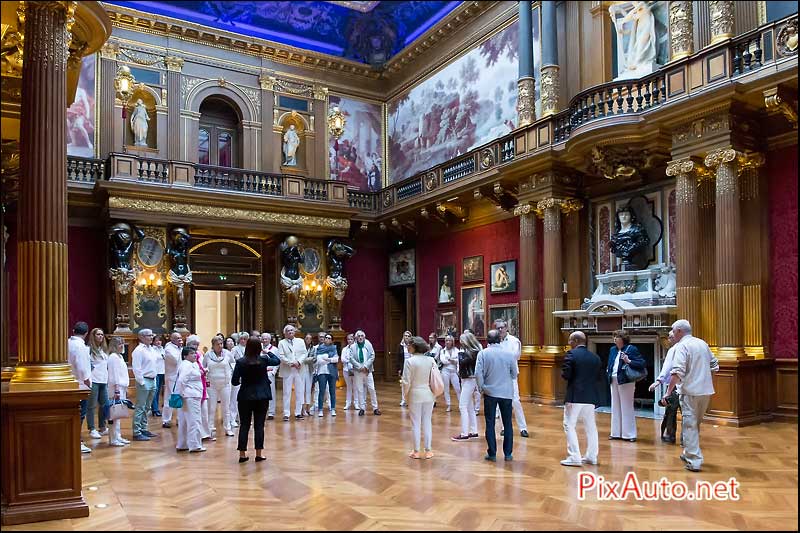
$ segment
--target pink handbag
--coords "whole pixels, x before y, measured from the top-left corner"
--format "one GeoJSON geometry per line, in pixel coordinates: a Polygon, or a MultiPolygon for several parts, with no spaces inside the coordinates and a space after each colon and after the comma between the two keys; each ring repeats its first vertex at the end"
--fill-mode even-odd
{"type": "Polygon", "coordinates": [[[437,365],[433,363],[430,375],[429,382],[429,386],[431,390],[435,397],[442,395],[444,391],[444,386],[443,379],[437,365]]]}

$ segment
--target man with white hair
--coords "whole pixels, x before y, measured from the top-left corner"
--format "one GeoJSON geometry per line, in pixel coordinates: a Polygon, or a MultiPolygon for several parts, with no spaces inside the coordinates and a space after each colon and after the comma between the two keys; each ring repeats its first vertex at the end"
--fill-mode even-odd
{"type": "Polygon", "coordinates": [[[567,381],[563,425],[566,434],[568,457],[560,462],[565,466],[580,466],[585,463],[596,465],[598,460],[599,442],[595,419],[595,408],[600,402],[599,388],[601,380],[605,380],[602,362],[598,355],[586,349],[586,335],[580,331],[575,331],[570,336],[568,341],[571,348],[566,354],[561,371],[562,378],[567,381]],[[587,441],[586,456],[581,455],[576,426],[579,419],[583,421],[587,441]]]}
{"type": "MultiPolygon", "coordinates": [[[[182,359],[181,354],[183,339],[180,333],[174,332],[170,335],[170,341],[165,345],[164,352],[165,382],[165,396],[168,400],[173,391],[177,377],[177,371],[182,359]]],[[[162,410],[162,427],[166,428],[170,428],[173,414],[173,409],[169,406],[169,402],[165,400],[162,410]]]]}
{"type": "Polygon", "coordinates": [[[379,416],[382,414],[378,407],[377,396],[374,383],[373,374],[373,365],[375,357],[374,349],[371,343],[366,339],[365,334],[362,330],[358,330],[355,335],[356,344],[351,348],[351,353],[350,362],[354,371],[354,403],[359,410],[359,416],[365,415],[367,388],[369,391],[374,415],[379,416]]]}
{"type": "MultiPolygon", "coordinates": [[[[231,427],[235,428],[239,426],[238,421],[239,417],[238,408],[238,393],[242,385],[232,385],[231,390],[231,394],[229,403],[231,427]]],[[[243,331],[238,334],[238,343],[231,352],[234,360],[234,368],[235,366],[235,362],[244,357],[245,349],[250,336],[249,333],[243,331]]]]}
{"type": "Polygon", "coordinates": [[[161,355],[152,345],[154,335],[151,329],[141,329],[138,334],[139,343],[131,355],[132,367],[136,382],[136,400],[133,427],[133,441],[147,441],[158,435],[148,431],[147,409],[152,403],[156,388],[157,360],[161,355]]]}
{"type": "Polygon", "coordinates": [[[684,452],[680,457],[685,463],[685,469],[694,472],[699,472],[703,462],[703,457],[699,443],[699,428],[714,391],[711,372],[718,370],[718,365],[714,364],[716,360],[705,341],[691,335],[691,324],[686,320],[680,319],[673,324],[672,329],[676,342],[670,381],[663,401],[665,401],[680,382],[680,404],[682,412],[682,432],[684,443],[684,452]]]}
{"type": "MultiPolygon", "coordinates": [[[[495,329],[500,333],[501,342],[500,347],[514,354],[518,364],[521,354],[522,345],[519,339],[509,333],[507,322],[501,319],[494,320],[495,329]]],[[[520,429],[520,435],[525,438],[529,437],[526,421],[520,398],[518,380],[518,378],[514,378],[513,383],[514,396],[512,403],[513,412],[516,422],[520,429]]],[[[504,430],[500,432],[502,436],[504,430]]]]}
{"type": "Polygon", "coordinates": [[[295,420],[303,420],[302,408],[304,397],[304,383],[302,370],[303,362],[307,355],[307,349],[303,340],[295,337],[296,329],[293,325],[288,324],[283,328],[284,339],[279,342],[278,349],[278,355],[281,361],[279,371],[283,381],[283,395],[284,421],[289,421],[291,395],[293,385],[295,390],[295,420]]]}
{"type": "MultiPolygon", "coordinates": [[[[275,407],[277,399],[276,388],[276,372],[279,367],[275,366],[267,366],[267,373],[270,383],[270,387],[272,399],[269,403],[267,415],[267,420],[273,420],[275,413],[275,407]]],[[[270,333],[265,332],[261,334],[261,340],[262,348],[261,355],[264,356],[271,354],[277,357],[278,355],[278,351],[276,347],[271,344],[272,337],[270,333]]]]}

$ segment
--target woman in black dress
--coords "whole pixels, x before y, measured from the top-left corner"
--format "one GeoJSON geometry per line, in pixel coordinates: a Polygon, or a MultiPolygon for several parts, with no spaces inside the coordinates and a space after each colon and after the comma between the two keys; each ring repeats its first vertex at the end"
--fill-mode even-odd
{"type": "Polygon", "coordinates": [[[264,441],[264,428],[269,402],[272,398],[267,370],[268,366],[277,366],[281,363],[277,356],[270,354],[263,356],[261,343],[259,337],[250,337],[245,349],[245,355],[236,362],[231,381],[232,385],[237,386],[241,384],[237,398],[240,420],[238,443],[239,462],[243,463],[249,459],[246,454],[251,421],[254,417],[256,462],[267,460],[263,455],[264,441]]]}

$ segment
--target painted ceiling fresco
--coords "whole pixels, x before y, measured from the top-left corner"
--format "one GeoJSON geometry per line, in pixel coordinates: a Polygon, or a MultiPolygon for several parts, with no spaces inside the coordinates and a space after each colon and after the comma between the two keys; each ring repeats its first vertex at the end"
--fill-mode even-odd
{"type": "Polygon", "coordinates": [[[380,68],[394,55],[416,39],[459,5],[460,1],[290,1],[221,1],[111,1],[107,3],[174,18],[318,52],[358,61],[380,68]]]}

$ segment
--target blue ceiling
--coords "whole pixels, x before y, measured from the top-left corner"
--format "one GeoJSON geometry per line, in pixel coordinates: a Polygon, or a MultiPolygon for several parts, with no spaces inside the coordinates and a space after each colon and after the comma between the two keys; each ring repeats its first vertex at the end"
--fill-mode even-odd
{"type": "Polygon", "coordinates": [[[153,1],[111,1],[105,3],[136,9],[148,13],[162,15],[211,27],[357,61],[381,68],[390,58],[416,39],[459,5],[460,1],[347,1],[336,2],[316,1],[184,1],[159,2],[153,1]]]}

